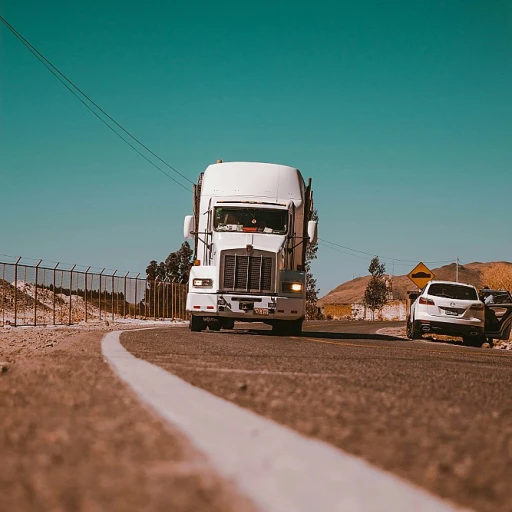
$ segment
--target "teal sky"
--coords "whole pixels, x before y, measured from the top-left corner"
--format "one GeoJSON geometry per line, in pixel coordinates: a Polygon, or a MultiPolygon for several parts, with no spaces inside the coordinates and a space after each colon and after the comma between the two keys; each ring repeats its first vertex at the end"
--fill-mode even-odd
{"type": "MultiPolygon", "coordinates": [[[[411,261],[454,260],[458,255],[463,262],[512,260],[512,4],[508,1],[479,1],[267,2],[89,2],[3,0],[0,13],[44,55],[120,123],[194,182],[200,171],[217,159],[277,162],[298,167],[313,183],[321,238],[369,253],[411,261]]],[[[191,195],[162,175],[110,132],[75,98],[0,23],[0,146],[1,230],[0,253],[142,272],[150,259],[162,260],[182,243],[182,218],[192,210],[191,195]]],[[[314,269],[322,294],[355,275],[366,274],[370,257],[339,252],[321,246],[314,269]]],[[[395,273],[407,273],[415,264],[396,261],[395,273]]],[[[384,258],[389,272],[393,261],[384,258]]]]}

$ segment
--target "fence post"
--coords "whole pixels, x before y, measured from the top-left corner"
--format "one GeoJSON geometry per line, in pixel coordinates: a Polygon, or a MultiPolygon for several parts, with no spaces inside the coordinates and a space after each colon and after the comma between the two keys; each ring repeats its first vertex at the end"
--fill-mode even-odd
{"type": "Polygon", "coordinates": [[[15,281],[14,298],[14,326],[17,326],[17,299],[18,279],[18,266],[20,259],[21,261],[21,256],[16,260],[15,265],[15,276],[14,283],[15,281]]]}
{"type": "Polygon", "coordinates": [[[148,281],[147,276],[144,280],[145,284],[144,297],[144,318],[146,321],[147,317],[147,293],[148,281]]]}
{"type": "Polygon", "coordinates": [[[140,277],[140,272],[136,275],[135,280],[135,300],[134,298],[135,303],[135,307],[134,318],[137,319],[137,309],[138,305],[137,298],[138,280],[139,275],[140,277]]]}
{"type": "Polygon", "coordinates": [[[124,277],[124,287],[123,306],[123,318],[126,319],[126,307],[127,299],[126,301],[127,291],[127,277],[129,274],[129,272],[128,271],[124,277]]]}
{"type": "Polygon", "coordinates": [[[178,302],[179,314],[179,318],[180,320],[183,319],[183,310],[182,291],[182,285],[183,287],[182,278],[179,279],[178,290],[178,302]]]}
{"type": "Polygon", "coordinates": [[[6,286],[5,277],[5,268],[6,264],[2,262],[2,304],[1,302],[2,308],[2,326],[6,325],[5,324],[5,319],[6,301],[5,297],[8,290],[6,286]]]}
{"type": "Polygon", "coordinates": [[[174,285],[174,278],[173,276],[171,283],[171,316],[173,320],[176,315],[176,297],[175,292],[176,288],[174,285]]]}
{"type": "Polygon", "coordinates": [[[162,317],[164,321],[168,313],[167,312],[168,300],[167,295],[168,289],[167,285],[169,285],[165,279],[162,284],[163,291],[162,296],[162,304],[163,302],[162,309],[162,317]]]}
{"type": "Polygon", "coordinates": [[[84,288],[85,302],[85,320],[86,324],[88,320],[88,299],[87,295],[88,295],[87,287],[88,273],[91,267],[90,265],[86,270],[85,273],[85,284],[84,288]]]}
{"type": "Polygon", "coordinates": [[[34,326],[38,325],[37,324],[37,292],[38,288],[37,287],[38,277],[39,265],[41,264],[42,260],[43,259],[40,259],[37,264],[35,268],[35,284],[34,305],[34,326]]]}
{"type": "Polygon", "coordinates": [[[53,269],[53,325],[56,325],[56,272],[58,265],[59,267],[59,263],[58,261],[53,269]]]}
{"type": "Polygon", "coordinates": [[[70,286],[69,305],[69,312],[68,325],[72,325],[72,291],[73,275],[73,271],[76,266],[76,264],[74,264],[70,272],[70,286]]]}
{"type": "MultiPolygon", "coordinates": [[[[156,320],[156,304],[157,296],[156,291],[157,285],[156,287],[157,281],[156,277],[154,281],[153,279],[153,286],[154,290],[153,291],[153,315],[155,322],[156,320]]],[[[150,313],[151,315],[151,311],[150,309],[150,313]]]]}
{"type": "Polygon", "coordinates": [[[117,272],[117,268],[112,275],[111,281],[112,285],[111,305],[112,311],[112,321],[114,324],[115,319],[114,304],[114,299],[115,275],[117,272]]]}
{"type": "Polygon", "coordinates": [[[105,268],[103,268],[99,275],[99,314],[99,318],[100,322],[102,320],[101,301],[101,293],[102,279],[102,275],[105,270],[105,268]]]}

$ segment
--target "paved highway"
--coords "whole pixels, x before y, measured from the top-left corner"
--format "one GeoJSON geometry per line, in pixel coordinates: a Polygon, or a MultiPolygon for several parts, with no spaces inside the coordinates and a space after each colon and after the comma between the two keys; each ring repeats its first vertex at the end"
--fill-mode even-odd
{"type": "Polygon", "coordinates": [[[278,422],[310,437],[322,440],[453,502],[483,512],[511,512],[510,476],[512,472],[512,353],[422,341],[413,342],[375,334],[376,329],[397,324],[361,322],[308,322],[301,337],[274,337],[263,324],[242,324],[232,331],[192,333],[186,328],[135,331],[122,334],[122,345],[133,354],[159,366],[196,386],[278,422]]]}

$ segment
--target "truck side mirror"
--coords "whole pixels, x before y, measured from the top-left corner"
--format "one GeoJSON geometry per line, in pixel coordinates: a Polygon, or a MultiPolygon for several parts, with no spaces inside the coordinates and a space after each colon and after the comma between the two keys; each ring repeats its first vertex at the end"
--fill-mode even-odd
{"type": "Polygon", "coordinates": [[[194,230],[195,225],[194,220],[194,216],[190,215],[186,215],[184,221],[183,230],[183,234],[185,239],[190,239],[194,238],[193,232],[194,230]]]}
{"type": "Polygon", "coordinates": [[[318,226],[317,221],[309,221],[308,224],[308,229],[309,243],[312,244],[316,244],[318,239],[318,226]]]}

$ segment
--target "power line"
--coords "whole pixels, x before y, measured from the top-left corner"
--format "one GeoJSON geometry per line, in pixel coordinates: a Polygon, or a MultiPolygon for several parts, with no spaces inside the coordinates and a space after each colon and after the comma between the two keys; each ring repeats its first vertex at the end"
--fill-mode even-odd
{"type": "MultiPolygon", "coordinates": [[[[358,250],[332,242],[331,241],[319,238],[318,240],[325,243],[334,245],[334,246],[351,251],[355,253],[361,254],[373,257],[377,256],[382,259],[398,262],[411,263],[417,263],[417,260],[409,260],[390,257],[385,256],[358,250]]],[[[443,260],[441,261],[425,261],[424,263],[434,264],[438,264],[449,263],[455,260],[443,260]]],[[[355,256],[357,254],[352,254],[355,256]]]]}
{"type": "MultiPolygon", "coordinates": [[[[175,179],[148,158],[127,140],[108,123],[86,102],[74,91],[77,91],[113,123],[138,144],[158,160],[191,184],[195,183],[160,157],[127,130],[96,103],[40,52],[22,35],[0,15],[0,19],[4,24],[22,43],[54,76],[87,108],[107,127],[137,153],[160,172],[169,178],[184,189],[188,191],[191,190],[175,179]]],[[[347,252],[337,249],[339,252],[364,259],[368,259],[353,253],[374,257],[378,255],[355,249],[326,240],[318,238],[320,241],[325,243],[319,245],[333,249],[335,248],[324,244],[330,244],[338,248],[345,249],[352,252],[347,252]]],[[[381,259],[389,260],[394,262],[415,263],[415,260],[408,260],[384,256],[380,256],[381,259]]],[[[451,260],[443,261],[427,261],[426,263],[433,264],[437,264],[450,262],[451,260]]]]}
{"type": "Polygon", "coordinates": [[[149,163],[162,173],[184,189],[190,192],[190,189],[185,186],[174,178],[168,173],[153,162],[148,158],[109,124],[86,102],[74,91],[77,91],[95,107],[133,140],[161,162],[190,183],[193,184],[191,180],[166,162],[128,131],[106,112],[68,78],[42,54],[12,26],[0,14],[0,20],[13,34],[66,88],[108,128],[149,163]]]}
{"type": "MultiPolygon", "coordinates": [[[[320,242],[319,243],[320,247],[321,246],[332,250],[338,252],[367,261],[369,260],[369,256],[363,256],[345,251],[336,247],[320,242]]],[[[410,267],[410,263],[398,263],[392,262],[397,266],[410,267]]]]}

